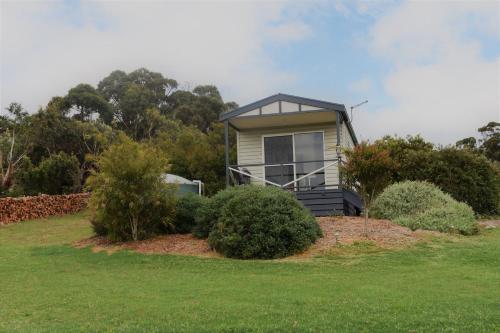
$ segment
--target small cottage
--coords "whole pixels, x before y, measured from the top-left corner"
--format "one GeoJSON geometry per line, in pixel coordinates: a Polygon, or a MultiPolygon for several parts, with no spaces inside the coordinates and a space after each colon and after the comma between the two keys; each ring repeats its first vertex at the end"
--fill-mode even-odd
{"type": "Polygon", "coordinates": [[[277,94],[223,114],[219,118],[225,125],[226,159],[226,177],[227,185],[254,184],[279,187],[294,192],[297,198],[317,216],[336,215],[358,215],[361,209],[361,202],[357,194],[346,186],[339,172],[339,167],[345,160],[342,150],[356,146],[357,140],[344,105],[312,99],[283,94],[277,94]],[[228,132],[231,126],[237,133],[237,165],[229,165],[228,132]]]}

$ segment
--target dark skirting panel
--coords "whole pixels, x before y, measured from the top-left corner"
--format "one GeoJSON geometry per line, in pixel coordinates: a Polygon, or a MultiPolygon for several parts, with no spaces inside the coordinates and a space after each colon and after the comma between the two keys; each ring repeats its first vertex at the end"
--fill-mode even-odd
{"type": "Polygon", "coordinates": [[[304,191],[294,192],[297,198],[304,206],[310,210],[314,216],[326,216],[341,215],[352,216],[359,215],[362,209],[362,203],[358,195],[354,192],[344,189],[332,189],[330,190],[322,190],[304,191]]]}

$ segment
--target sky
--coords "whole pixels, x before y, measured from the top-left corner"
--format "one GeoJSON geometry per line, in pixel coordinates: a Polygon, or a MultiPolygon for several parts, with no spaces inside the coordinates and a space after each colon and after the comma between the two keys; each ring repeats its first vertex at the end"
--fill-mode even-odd
{"type": "Polygon", "coordinates": [[[279,92],[345,104],[347,108],[365,100],[369,102],[353,111],[353,124],[358,138],[373,140],[387,134],[402,136],[420,134],[425,138],[439,144],[452,144],[462,138],[477,135],[476,129],[490,121],[500,121],[500,1],[246,1],[16,1],[0,0],[0,104],[2,111],[12,102],[19,102],[31,113],[46,105],[52,96],[64,96],[69,89],[80,83],[96,84],[115,69],[130,71],[143,67],[177,80],[186,90],[200,84],[214,84],[219,88],[224,99],[243,105],[279,92]]]}

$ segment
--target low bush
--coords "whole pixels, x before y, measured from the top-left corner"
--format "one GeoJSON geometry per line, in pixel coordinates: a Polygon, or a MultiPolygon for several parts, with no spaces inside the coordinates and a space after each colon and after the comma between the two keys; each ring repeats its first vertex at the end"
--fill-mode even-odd
{"type": "Polygon", "coordinates": [[[89,203],[92,214],[91,220],[96,234],[105,235],[114,240],[122,241],[144,239],[162,233],[173,231],[173,224],[175,216],[175,187],[164,182],[160,176],[166,171],[167,161],[162,153],[154,149],[135,142],[128,138],[121,136],[121,143],[112,146],[102,154],[97,163],[99,172],[93,174],[88,180],[88,187],[93,192],[89,203]]]}
{"type": "Polygon", "coordinates": [[[384,190],[374,202],[372,210],[372,216],[379,218],[384,218],[389,219],[398,224],[409,227],[413,230],[419,229],[432,230],[443,232],[455,232],[467,235],[477,233],[478,229],[474,214],[472,208],[466,204],[457,201],[434,185],[426,182],[410,181],[400,182],[389,186],[384,190]]]}
{"type": "Polygon", "coordinates": [[[188,233],[192,232],[194,227],[196,223],[196,216],[200,213],[198,213],[208,199],[193,193],[188,193],[178,198],[176,205],[176,211],[174,225],[176,233],[188,233]]]}
{"type": "Polygon", "coordinates": [[[223,205],[216,223],[209,235],[209,244],[219,252],[227,257],[245,259],[256,258],[267,259],[284,257],[304,251],[322,235],[321,230],[315,219],[305,207],[289,192],[273,187],[251,186],[242,186],[237,190],[224,194],[230,197],[223,205]]]}
{"type": "Polygon", "coordinates": [[[210,232],[220,216],[222,211],[222,207],[232,198],[240,191],[244,188],[241,186],[235,186],[218,192],[218,193],[209,199],[204,201],[201,207],[197,212],[195,217],[196,221],[195,225],[193,229],[193,236],[200,238],[207,238],[210,232]]]}
{"type": "Polygon", "coordinates": [[[393,220],[401,216],[411,216],[425,211],[431,208],[445,205],[453,200],[449,195],[444,193],[434,185],[428,182],[412,181],[403,181],[405,182],[396,183],[389,186],[378,196],[374,202],[370,213],[373,217],[393,220]]]}
{"type": "Polygon", "coordinates": [[[404,217],[396,218],[394,222],[401,225],[406,226],[413,230],[419,229],[430,230],[434,230],[444,232],[460,233],[466,235],[476,234],[478,232],[478,228],[472,208],[464,203],[453,201],[444,206],[431,208],[419,214],[409,217],[404,217]]]}

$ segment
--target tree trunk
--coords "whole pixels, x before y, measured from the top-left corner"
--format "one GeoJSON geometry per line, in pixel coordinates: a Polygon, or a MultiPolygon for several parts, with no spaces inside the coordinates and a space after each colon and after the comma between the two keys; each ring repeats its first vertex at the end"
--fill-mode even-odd
{"type": "Polygon", "coordinates": [[[368,206],[367,208],[365,203],[364,216],[365,216],[364,223],[364,229],[365,237],[367,238],[369,237],[368,228],[368,206]]]}
{"type": "Polygon", "coordinates": [[[136,241],[138,240],[138,218],[135,216],[133,216],[131,220],[131,231],[133,240],[136,241]]]}
{"type": "Polygon", "coordinates": [[[1,180],[2,182],[1,184],[3,188],[8,189],[9,189],[12,184],[13,169],[14,167],[12,162],[9,162],[8,165],[7,169],[1,180]]]}

